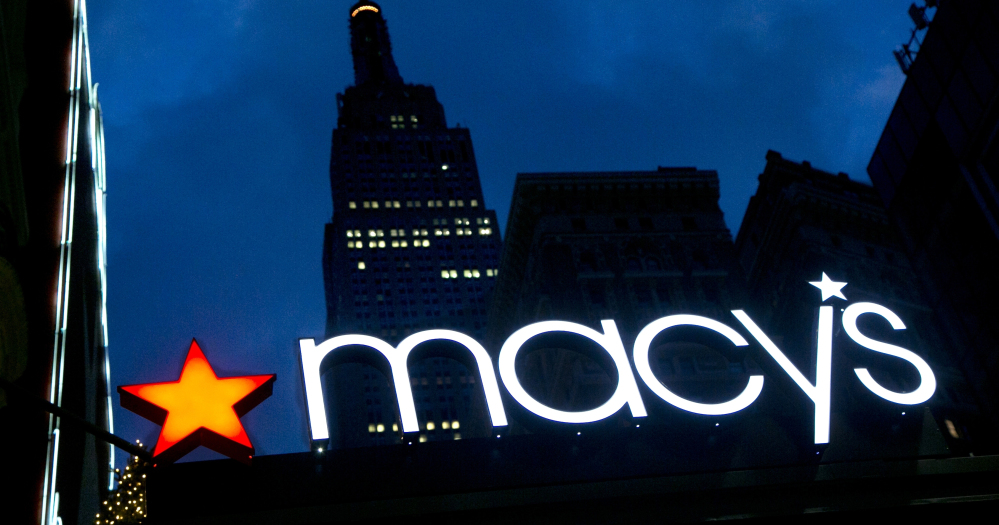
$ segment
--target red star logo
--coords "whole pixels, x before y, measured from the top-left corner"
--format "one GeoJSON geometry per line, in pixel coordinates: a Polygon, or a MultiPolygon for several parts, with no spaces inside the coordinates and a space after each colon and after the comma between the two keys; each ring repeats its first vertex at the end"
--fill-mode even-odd
{"type": "Polygon", "coordinates": [[[180,378],[176,381],[124,386],[118,386],[121,406],[163,426],[152,456],[159,462],[174,462],[201,445],[235,459],[248,463],[254,453],[254,449],[241,423],[239,418],[272,394],[276,374],[218,378],[196,341],[192,341],[180,378]]]}

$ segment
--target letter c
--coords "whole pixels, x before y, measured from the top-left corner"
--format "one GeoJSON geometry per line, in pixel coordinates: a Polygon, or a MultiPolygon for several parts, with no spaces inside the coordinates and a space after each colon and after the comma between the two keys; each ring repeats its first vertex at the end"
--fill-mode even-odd
{"type": "Polygon", "coordinates": [[[649,357],[650,346],[654,338],[663,331],[674,326],[686,325],[707,328],[724,336],[737,346],[747,346],[748,342],[735,330],[717,321],[696,315],[672,315],[653,321],[642,330],[636,339],[634,350],[635,365],[639,375],[650,389],[667,402],[683,410],[703,415],[721,415],[733,413],[745,408],[755,401],[762,391],[764,380],[763,375],[752,375],[744,391],[735,398],[727,402],[712,404],[694,402],[683,398],[670,391],[654,374],[650,366],[649,357]]]}

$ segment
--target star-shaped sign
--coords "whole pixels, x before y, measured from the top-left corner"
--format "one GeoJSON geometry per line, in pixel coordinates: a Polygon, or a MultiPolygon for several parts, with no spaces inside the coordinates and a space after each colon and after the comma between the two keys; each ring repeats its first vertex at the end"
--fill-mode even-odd
{"type": "Polygon", "coordinates": [[[276,379],[275,374],[218,378],[196,341],[192,341],[180,378],[176,381],[124,386],[117,387],[123,407],[163,426],[152,455],[157,462],[174,462],[201,445],[248,464],[254,449],[239,418],[272,394],[273,384],[276,379]]]}
{"type": "Polygon", "coordinates": [[[845,300],[846,298],[842,292],[842,288],[848,283],[844,282],[838,282],[831,280],[823,271],[821,281],[813,282],[808,282],[817,288],[821,291],[822,301],[825,301],[831,297],[835,296],[845,300]]]}

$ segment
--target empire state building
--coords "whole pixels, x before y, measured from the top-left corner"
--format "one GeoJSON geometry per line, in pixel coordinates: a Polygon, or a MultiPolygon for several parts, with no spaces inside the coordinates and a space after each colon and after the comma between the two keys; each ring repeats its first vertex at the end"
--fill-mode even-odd
{"type": "MultiPolygon", "coordinates": [[[[494,286],[501,243],[494,211],[485,208],[469,129],[447,126],[444,111],[432,86],[405,84],[393,59],[387,26],[380,5],[363,0],[350,8],[349,19],[355,83],[337,96],[338,120],[332,136],[330,176],[334,212],[325,229],[323,264],[327,311],[327,337],[352,333],[376,336],[394,345],[409,334],[431,328],[448,328],[478,339],[484,334],[488,295],[494,286]]],[[[332,448],[385,445],[403,443],[396,400],[386,363],[378,353],[367,348],[332,364],[324,379],[332,448]]],[[[408,360],[420,427],[419,442],[486,436],[490,428],[476,371],[459,363],[460,353],[444,344],[419,346],[408,360]]]]}

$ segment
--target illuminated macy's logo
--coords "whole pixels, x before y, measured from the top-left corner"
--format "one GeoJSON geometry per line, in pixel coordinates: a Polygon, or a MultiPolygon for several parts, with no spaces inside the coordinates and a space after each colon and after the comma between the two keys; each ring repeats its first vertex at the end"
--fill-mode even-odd
{"type": "MultiPolygon", "coordinates": [[[[553,421],[567,423],[590,423],[609,417],[627,405],[633,417],[646,417],[647,412],[621,338],[614,320],[601,320],[602,332],[572,322],[546,321],[532,324],[515,331],[502,345],[498,359],[499,376],[511,397],[532,413],[553,421]],[[589,339],[607,351],[617,370],[618,383],[613,395],[602,406],[586,411],[560,411],[542,404],[525,391],[515,369],[516,356],[527,341],[539,335],[557,332],[573,334],[589,339]]],[[[419,429],[407,362],[408,356],[418,345],[432,341],[453,341],[470,352],[478,368],[492,425],[496,427],[507,426],[507,420],[492,360],[487,351],[473,338],[452,330],[427,330],[408,336],[395,347],[378,338],[362,335],[340,335],[316,345],[314,339],[300,339],[301,359],[312,440],[324,440],[329,438],[325,404],[320,377],[320,364],[327,355],[354,347],[367,347],[381,353],[388,361],[397,398],[403,432],[416,433],[419,429]]],[[[634,343],[633,358],[638,375],[651,391],[667,402],[683,410],[702,415],[721,415],[737,412],[751,405],[763,391],[764,375],[751,375],[744,390],[733,399],[719,403],[699,403],[681,397],[655,376],[649,361],[650,346],[654,338],[666,330],[676,327],[698,327],[718,333],[739,347],[749,346],[747,340],[731,327],[716,320],[696,315],[679,314],[664,317],[651,322],[641,330],[634,343]]],[[[819,312],[815,383],[810,382],[804,375],[744,311],[735,309],[732,314],[815,405],[814,440],[817,445],[829,442],[831,372],[834,306],[822,305],[819,312]]],[[[887,307],[867,302],[857,302],[843,309],[841,323],[847,335],[862,347],[903,360],[914,366],[920,377],[920,385],[912,392],[895,392],[880,385],[865,368],[856,368],[854,372],[863,385],[876,395],[894,403],[912,405],[927,401],[936,389],[935,376],[926,362],[912,351],[866,337],[857,327],[857,318],[868,313],[886,319],[894,330],[906,329],[902,320],[887,307]]],[[[841,290],[847,283],[832,281],[824,272],[820,281],[809,283],[821,291],[822,302],[834,297],[846,300],[841,290]]]]}

